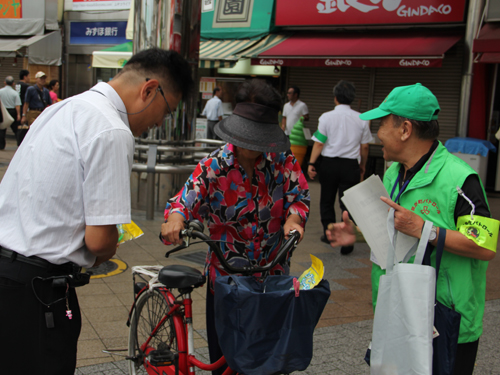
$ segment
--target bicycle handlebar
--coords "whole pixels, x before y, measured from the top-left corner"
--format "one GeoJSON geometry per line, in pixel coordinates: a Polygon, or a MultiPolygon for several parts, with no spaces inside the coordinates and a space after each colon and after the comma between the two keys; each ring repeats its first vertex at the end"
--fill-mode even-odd
{"type": "Polygon", "coordinates": [[[181,250],[185,248],[189,247],[189,238],[197,238],[208,244],[225,270],[231,274],[238,274],[249,275],[257,273],[266,272],[270,270],[285,259],[288,252],[294,250],[300,237],[300,233],[298,231],[294,230],[289,233],[290,237],[283,243],[274,259],[269,263],[263,266],[250,265],[243,267],[235,267],[229,264],[223,254],[218,243],[212,240],[210,237],[203,233],[204,225],[200,222],[196,220],[188,223],[188,228],[181,231],[181,235],[187,237],[187,241],[182,245],[166,253],[164,256],[168,258],[170,254],[181,250]]]}

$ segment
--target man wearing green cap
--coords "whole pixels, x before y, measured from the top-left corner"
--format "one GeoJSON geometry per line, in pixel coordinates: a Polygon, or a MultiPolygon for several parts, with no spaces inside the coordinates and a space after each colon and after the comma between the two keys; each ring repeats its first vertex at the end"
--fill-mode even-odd
{"type": "MultiPolygon", "coordinates": [[[[477,351],[479,338],[482,333],[482,320],[484,311],[487,263],[495,256],[498,233],[498,221],[491,218],[485,192],[476,172],[466,163],[449,153],[437,138],[439,134],[438,116],[440,109],[437,99],[428,88],[418,84],[395,88],[379,107],[360,115],[363,120],[380,119],[380,127],[377,134],[383,146],[384,160],[394,162],[386,172],[383,181],[391,199],[380,197],[389,206],[395,209],[394,229],[411,236],[420,238],[425,219],[434,223],[429,241],[429,246],[436,246],[440,228],[446,229],[446,237],[437,286],[437,301],[461,313],[460,329],[454,374],[472,374],[477,351]],[[480,237],[470,230],[480,222],[486,229],[480,237]]],[[[355,242],[357,230],[344,211],[343,216],[344,222],[330,225],[327,235],[333,246],[345,246],[355,242]]],[[[385,274],[372,254],[372,298],[375,309],[380,275],[385,274]]],[[[431,263],[435,268],[435,251],[431,257],[431,263]]]]}

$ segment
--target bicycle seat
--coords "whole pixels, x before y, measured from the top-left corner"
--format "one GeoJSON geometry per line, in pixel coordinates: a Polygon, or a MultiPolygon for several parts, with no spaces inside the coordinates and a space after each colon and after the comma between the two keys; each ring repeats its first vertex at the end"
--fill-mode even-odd
{"type": "Polygon", "coordinates": [[[192,287],[196,288],[202,286],[206,281],[206,277],[198,270],[194,268],[188,266],[178,265],[170,265],[162,268],[159,273],[158,280],[168,288],[174,288],[181,289],[185,288],[192,287]]]}

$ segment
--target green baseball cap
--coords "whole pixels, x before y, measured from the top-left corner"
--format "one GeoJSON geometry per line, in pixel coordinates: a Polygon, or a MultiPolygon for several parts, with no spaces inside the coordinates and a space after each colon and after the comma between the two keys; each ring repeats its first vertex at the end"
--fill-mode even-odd
{"type": "Polygon", "coordinates": [[[361,114],[360,117],[363,120],[371,120],[380,118],[392,114],[413,120],[422,121],[426,121],[437,120],[440,109],[437,99],[431,91],[419,83],[408,86],[402,86],[394,88],[381,104],[379,107],[361,114]]]}

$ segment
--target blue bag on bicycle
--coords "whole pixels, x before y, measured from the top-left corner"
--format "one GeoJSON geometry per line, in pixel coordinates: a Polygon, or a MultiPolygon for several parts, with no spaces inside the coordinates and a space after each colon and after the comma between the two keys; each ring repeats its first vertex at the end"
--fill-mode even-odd
{"type": "Polygon", "coordinates": [[[222,276],[215,279],[215,323],[220,346],[230,368],[245,375],[267,375],[305,370],[311,362],[313,351],[313,333],[330,295],[329,283],[323,279],[315,288],[308,290],[301,290],[297,298],[293,286],[293,276],[268,276],[263,283],[252,276],[222,276]]]}

